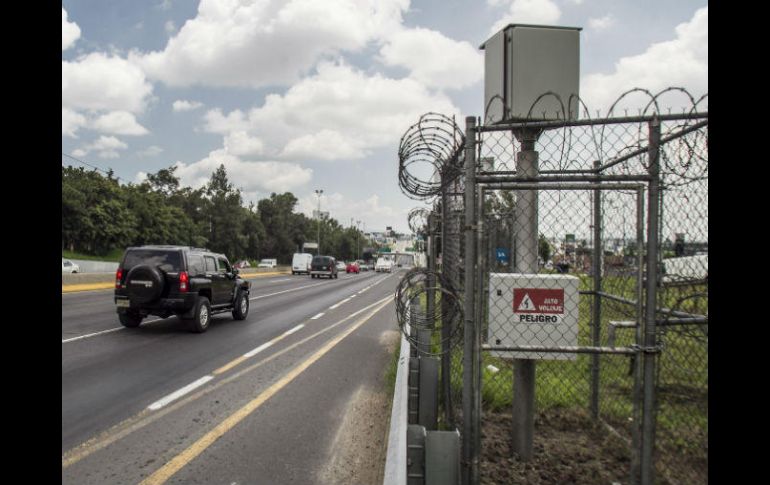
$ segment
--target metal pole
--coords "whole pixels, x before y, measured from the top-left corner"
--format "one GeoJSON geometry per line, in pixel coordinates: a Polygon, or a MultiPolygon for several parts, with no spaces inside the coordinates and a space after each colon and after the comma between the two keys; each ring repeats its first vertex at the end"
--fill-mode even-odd
{"type": "Polygon", "coordinates": [[[464,296],[464,339],[463,374],[463,485],[476,485],[478,481],[478,450],[474,449],[475,437],[475,418],[474,414],[475,380],[474,371],[476,366],[474,353],[475,337],[474,319],[475,313],[474,305],[475,287],[474,282],[475,244],[474,231],[473,227],[476,223],[475,214],[475,117],[469,116],[466,120],[465,173],[465,196],[464,203],[465,215],[464,224],[465,246],[464,263],[465,267],[464,296]]]}
{"type": "MultiPolygon", "coordinates": [[[[656,346],[656,321],[659,229],[658,221],[659,211],[660,182],[659,163],[660,121],[655,116],[649,123],[649,131],[650,139],[648,155],[649,159],[649,172],[651,179],[649,186],[648,205],[648,227],[646,273],[646,305],[644,327],[644,347],[651,348],[656,346]]],[[[652,485],[654,480],[654,464],[653,459],[655,432],[655,353],[646,352],[642,354],[643,360],[643,389],[641,469],[641,485],[652,485]]]]}
{"type": "Polygon", "coordinates": [[[475,190],[476,186],[474,180],[474,189],[477,206],[476,210],[478,225],[476,230],[477,240],[477,245],[475,249],[476,259],[476,286],[474,346],[473,350],[475,366],[474,371],[474,399],[473,403],[474,431],[474,461],[476,465],[472,482],[477,485],[480,481],[479,457],[481,452],[481,415],[482,361],[481,342],[484,318],[484,269],[489,267],[484,261],[486,256],[484,240],[484,192],[475,190]]]}
{"type": "MultiPolygon", "coordinates": [[[[454,316],[449,314],[449,306],[447,300],[442,298],[441,303],[442,307],[441,312],[442,318],[447,318],[449,322],[442,322],[442,355],[441,364],[442,384],[444,399],[444,409],[446,421],[449,429],[454,428],[454,411],[452,402],[451,381],[451,345],[450,338],[454,330],[453,326],[457,324],[454,320],[454,316]]],[[[447,249],[449,217],[447,189],[445,186],[442,190],[441,217],[442,224],[441,225],[442,273],[445,277],[449,277],[449,267],[447,264],[447,249]]]]}
{"type": "MultiPolygon", "coordinates": [[[[531,359],[514,359],[512,442],[512,451],[517,454],[522,461],[529,461],[533,456],[535,389],[535,361],[531,359]]],[[[535,189],[517,191],[516,198],[517,224],[515,228],[516,266],[516,273],[533,274],[538,272],[537,252],[538,238],[538,193],[535,189]]],[[[535,143],[540,132],[523,129],[515,133],[521,142],[521,149],[517,157],[517,175],[523,178],[533,178],[538,176],[538,153],[535,149],[535,143]]]]}
{"type": "MultiPolygon", "coordinates": [[[[641,478],[640,466],[641,456],[641,430],[642,362],[637,353],[633,358],[633,395],[632,424],[631,477],[630,481],[631,485],[638,485],[641,478]]],[[[644,282],[643,278],[644,232],[644,189],[640,187],[637,191],[637,207],[636,224],[637,228],[636,239],[636,266],[637,270],[636,287],[636,322],[635,343],[640,347],[643,341],[642,334],[644,305],[643,294],[644,282]]]]}
{"type": "MultiPolygon", "coordinates": [[[[593,240],[594,238],[593,285],[595,293],[593,297],[593,318],[592,337],[593,345],[597,347],[600,346],[601,330],[601,298],[598,293],[601,291],[602,279],[602,261],[603,257],[601,233],[602,216],[601,212],[602,208],[601,200],[602,192],[599,190],[594,190],[594,197],[593,240]]],[[[590,407],[592,418],[596,420],[599,416],[600,370],[600,357],[597,353],[592,356],[591,371],[591,400],[590,407]]],[[[598,169],[601,165],[601,161],[594,161],[594,167],[598,169]]]]}
{"type": "Polygon", "coordinates": [[[318,198],[318,212],[317,239],[317,255],[320,255],[320,226],[321,222],[320,199],[321,195],[323,192],[323,190],[317,190],[315,191],[318,198]]]}

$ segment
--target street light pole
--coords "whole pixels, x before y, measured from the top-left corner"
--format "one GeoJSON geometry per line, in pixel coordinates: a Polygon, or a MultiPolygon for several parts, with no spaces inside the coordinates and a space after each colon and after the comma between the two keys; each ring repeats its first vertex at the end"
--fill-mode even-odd
{"type": "Polygon", "coordinates": [[[360,226],[361,222],[359,219],[356,224],[357,234],[357,242],[356,255],[356,259],[363,259],[361,258],[360,247],[360,226]]]}
{"type": "Polygon", "coordinates": [[[318,220],[317,233],[317,255],[320,255],[320,232],[321,218],[320,203],[321,195],[324,191],[321,189],[317,189],[315,192],[318,198],[318,209],[317,216],[318,220]]]}

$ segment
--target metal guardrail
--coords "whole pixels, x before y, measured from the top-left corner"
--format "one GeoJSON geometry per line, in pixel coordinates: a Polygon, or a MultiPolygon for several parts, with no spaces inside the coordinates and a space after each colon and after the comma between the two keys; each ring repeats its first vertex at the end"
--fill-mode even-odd
{"type": "Polygon", "coordinates": [[[410,349],[410,345],[404,333],[401,333],[401,345],[391,415],[383,485],[407,485],[407,438],[408,416],[408,384],[410,349]]]}

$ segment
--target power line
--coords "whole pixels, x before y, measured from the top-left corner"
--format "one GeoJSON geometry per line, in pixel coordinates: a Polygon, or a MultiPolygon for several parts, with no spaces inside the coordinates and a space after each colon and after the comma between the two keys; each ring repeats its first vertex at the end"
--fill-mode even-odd
{"type": "Polygon", "coordinates": [[[101,168],[94,165],[88,163],[73,156],[66,153],[62,152],[62,156],[66,157],[89,167],[99,171],[112,176],[116,180],[121,180],[121,178],[114,176],[114,173],[111,173],[111,169],[109,170],[105,170],[101,168]]]}

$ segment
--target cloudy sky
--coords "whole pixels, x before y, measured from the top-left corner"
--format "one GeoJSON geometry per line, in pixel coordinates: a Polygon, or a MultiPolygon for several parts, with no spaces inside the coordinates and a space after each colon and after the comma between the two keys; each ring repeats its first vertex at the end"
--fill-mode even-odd
{"type": "Polygon", "coordinates": [[[243,191],[245,201],[256,201],[274,192],[292,191],[300,201],[299,209],[308,214],[318,204],[314,189],[323,189],[321,208],[346,226],[352,218],[366,222],[366,230],[381,230],[388,226],[407,232],[407,211],[421,204],[402,195],[397,182],[399,137],[425,112],[434,111],[462,118],[482,115],[484,58],[478,47],[505,24],[518,23],[581,27],[581,97],[591,109],[606,109],[620,93],[637,86],[654,92],[670,86],[684,87],[697,96],[708,92],[708,3],[703,0],[625,0],[251,0],[75,0],[62,2],[62,152],[104,169],[111,168],[122,181],[135,182],[155,171],[175,164],[183,184],[200,187],[223,162],[232,181],[243,191]]]}

